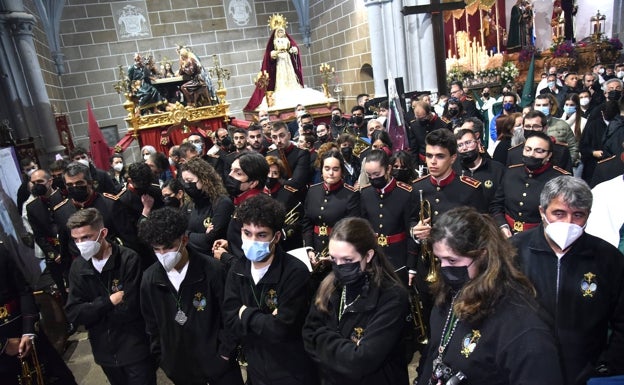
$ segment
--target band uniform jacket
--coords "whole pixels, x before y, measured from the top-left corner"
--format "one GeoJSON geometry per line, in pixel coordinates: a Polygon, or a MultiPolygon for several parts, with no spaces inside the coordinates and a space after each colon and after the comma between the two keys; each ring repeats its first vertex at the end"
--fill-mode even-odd
{"type": "MultiPolygon", "coordinates": [[[[552,164],[572,174],[572,168],[573,166],[570,152],[567,146],[559,143],[553,143],[553,148],[551,160],[552,164]]],[[[512,147],[508,150],[507,163],[506,165],[509,166],[522,163],[522,158],[524,146],[524,142],[512,147]]]]}
{"type": "MultiPolygon", "coordinates": [[[[517,385],[523,384],[542,385],[564,385],[556,343],[550,328],[538,314],[538,306],[533,299],[523,298],[519,295],[503,294],[496,304],[495,310],[478,324],[471,324],[466,321],[459,320],[444,351],[442,362],[455,373],[460,371],[467,377],[460,384],[517,385]]],[[[423,369],[417,385],[426,385],[430,383],[434,359],[438,358],[438,349],[450,307],[450,300],[441,307],[434,308],[431,315],[431,337],[426,358],[423,362],[423,369]]]]}
{"type": "Polygon", "coordinates": [[[242,344],[244,355],[248,362],[247,370],[251,381],[259,381],[265,384],[314,384],[313,364],[304,350],[301,331],[310,304],[309,280],[310,274],[306,266],[300,261],[277,247],[274,258],[266,273],[256,285],[251,275],[251,262],[245,258],[237,261],[230,271],[226,282],[225,299],[223,307],[226,327],[234,333],[242,344]],[[239,319],[239,308],[247,306],[239,319]]]}
{"type": "Polygon", "coordinates": [[[222,306],[224,295],[224,274],[222,266],[214,258],[189,250],[189,261],[186,275],[180,286],[180,290],[176,291],[169,279],[165,270],[159,262],[155,262],[145,271],[141,282],[140,297],[141,312],[145,320],[147,333],[150,339],[150,350],[163,370],[176,384],[209,382],[220,377],[229,370],[238,370],[233,355],[236,345],[233,335],[223,329],[222,306]],[[175,319],[179,309],[188,317],[182,326],[175,319]],[[228,362],[219,356],[230,357],[228,362]]]}
{"type": "Polygon", "coordinates": [[[341,182],[331,186],[328,186],[323,182],[310,186],[305,202],[304,215],[302,222],[304,246],[309,247],[313,247],[316,252],[322,252],[328,245],[329,235],[333,226],[341,219],[348,217],[356,217],[360,215],[360,193],[350,186],[341,182]]]}
{"type": "Polygon", "coordinates": [[[607,364],[611,375],[624,374],[624,258],[617,248],[600,238],[584,233],[578,238],[559,260],[548,244],[544,232],[544,227],[541,225],[533,229],[517,234],[510,239],[518,249],[520,264],[523,271],[529,278],[537,290],[537,300],[544,309],[554,320],[554,330],[559,343],[566,380],[568,384],[586,383],[587,378],[582,378],[581,372],[593,369],[600,364],[607,364]]]}
{"type": "Polygon", "coordinates": [[[60,245],[58,237],[59,232],[58,227],[54,221],[51,209],[63,201],[63,197],[57,188],[49,197],[37,197],[26,204],[27,217],[33,231],[34,240],[44,253],[46,260],[53,261],[60,252],[60,245]]]}
{"type": "Polygon", "coordinates": [[[501,188],[505,167],[504,165],[490,158],[482,157],[481,163],[475,170],[471,170],[465,167],[460,165],[460,174],[463,176],[468,176],[478,180],[482,183],[484,196],[487,203],[488,207],[494,199],[496,194],[496,191],[501,188]]]}
{"type": "Polygon", "coordinates": [[[139,257],[133,250],[111,243],[112,252],[101,273],[96,270],[91,262],[79,257],[72,263],[69,276],[69,297],[65,308],[68,316],[68,320],[76,325],[84,325],[88,332],[95,362],[100,365],[116,367],[130,365],[141,361],[149,356],[149,342],[139,305],[139,293],[142,270],[139,257]],[[114,306],[108,297],[118,291],[124,291],[123,301],[114,306]]]}
{"type": "Polygon", "coordinates": [[[234,211],[234,206],[231,200],[228,196],[221,196],[214,203],[207,196],[193,201],[194,205],[189,216],[188,231],[189,240],[188,247],[199,252],[207,252],[211,250],[215,240],[225,238],[229,222],[234,211]],[[211,223],[214,227],[210,232],[206,233],[207,228],[211,223]]]}
{"type": "Polygon", "coordinates": [[[443,128],[447,128],[448,124],[442,121],[438,115],[432,113],[429,120],[424,124],[416,120],[410,123],[408,134],[409,145],[413,156],[414,156],[414,160],[420,164],[425,164],[425,149],[426,147],[425,138],[427,134],[437,129],[443,128]]]}
{"type": "Polygon", "coordinates": [[[313,303],[306,319],[303,329],[303,336],[305,349],[317,364],[322,385],[408,385],[407,365],[402,339],[407,326],[406,317],[409,309],[408,294],[404,288],[384,281],[381,288],[366,282],[360,296],[347,308],[339,321],[338,313],[340,308],[342,287],[338,287],[330,297],[328,305],[328,313],[322,312],[313,303]]]}
{"type": "Polygon", "coordinates": [[[378,236],[378,244],[396,271],[405,268],[407,263],[407,251],[408,240],[411,236],[411,228],[418,223],[418,202],[411,185],[398,181],[392,177],[387,186],[382,190],[378,190],[370,185],[363,187],[361,191],[361,217],[367,219],[378,236]]]}
{"type": "Polygon", "coordinates": [[[493,209],[492,213],[499,226],[507,224],[506,215],[510,217],[514,222],[514,226],[510,226],[511,232],[517,232],[527,230],[522,226],[536,224],[541,222],[541,217],[538,209],[540,204],[539,201],[540,194],[545,184],[550,180],[558,176],[570,174],[566,171],[547,162],[541,169],[530,171],[522,164],[513,165],[508,167],[503,178],[502,188],[497,191],[497,195],[493,203],[493,209]]]}
{"type": "MultiPolygon", "coordinates": [[[[301,191],[305,190],[310,177],[310,152],[306,150],[300,149],[291,143],[284,151],[284,154],[288,163],[288,165],[293,175],[284,183],[301,191]]],[[[281,160],[279,152],[277,149],[268,152],[267,155],[274,156],[281,160]]]]}
{"type": "Polygon", "coordinates": [[[264,192],[282,204],[286,210],[287,216],[287,220],[282,230],[283,236],[280,241],[280,243],[284,250],[291,250],[303,247],[301,221],[304,214],[304,207],[303,202],[300,198],[300,192],[291,186],[283,185],[279,182],[272,188],[265,187],[264,192]]]}

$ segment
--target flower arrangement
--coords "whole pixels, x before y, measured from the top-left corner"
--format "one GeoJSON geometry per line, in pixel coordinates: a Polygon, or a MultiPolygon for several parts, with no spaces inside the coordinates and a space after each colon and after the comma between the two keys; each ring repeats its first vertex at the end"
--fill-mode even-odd
{"type": "Polygon", "coordinates": [[[536,50],[534,46],[527,46],[523,48],[522,49],[519,54],[518,60],[523,63],[528,62],[530,62],[534,54],[535,58],[536,59],[540,59],[541,55],[539,50],[536,50]]]}
{"type": "Polygon", "coordinates": [[[519,71],[515,64],[512,62],[505,62],[503,65],[500,75],[501,77],[501,82],[502,84],[513,83],[518,75],[519,75],[519,71]]]}
{"type": "Polygon", "coordinates": [[[555,40],[549,50],[552,52],[552,57],[556,58],[559,57],[576,57],[576,52],[574,43],[570,41],[564,41],[560,39],[555,40]]]}
{"type": "Polygon", "coordinates": [[[463,68],[459,66],[455,66],[448,72],[447,77],[447,81],[449,84],[453,81],[463,81],[466,79],[474,78],[474,73],[471,71],[467,71],[463,69],[463,68]]]}
{"type": "Polygon", "coordinates": [[[623,46],[622,42],[618,39],[620,38],[612,38],[608,40],[608,44],[611,45],[611,48],[617,51],[618,51],[622,50],[623,46]]]}

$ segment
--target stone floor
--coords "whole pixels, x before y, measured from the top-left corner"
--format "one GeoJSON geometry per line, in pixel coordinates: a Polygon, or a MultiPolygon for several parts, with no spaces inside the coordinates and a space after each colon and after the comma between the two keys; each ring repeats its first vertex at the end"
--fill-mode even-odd
{"type": "MultiPolygon", "coordinates": [[[[75,377],[78,385],[105,385],[109,383],[100,367],[94,363],[90,345],[86,331],[79,331],[70,337],[68,348],[64,354],[64,358],[75,377]]],[[[410,383],[414,380],[418,360],[418,352],[408,367],[410,378],[410,383]]],[[[157,375],[157,385],[174,385],[159,368],[157,375]]],[[[244,369],[243,376],[245,376],[244,369]]]]}

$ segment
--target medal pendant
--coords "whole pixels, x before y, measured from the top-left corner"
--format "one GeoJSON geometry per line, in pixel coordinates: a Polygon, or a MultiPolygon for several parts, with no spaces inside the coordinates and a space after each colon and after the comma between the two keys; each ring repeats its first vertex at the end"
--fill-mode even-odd
{"type": "Polygon", "coordinates": [[[188,318],[182,310],[178,309],[174,319],[178,324],[183,325],[185,324],[188,318]]]}

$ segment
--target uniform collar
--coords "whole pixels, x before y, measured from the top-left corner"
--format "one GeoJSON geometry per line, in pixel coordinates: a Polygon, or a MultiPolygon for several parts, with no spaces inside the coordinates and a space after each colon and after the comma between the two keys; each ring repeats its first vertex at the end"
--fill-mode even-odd
{"type": "Polygon", "coordinates": [[[434,186],[439,187],[444,187],[450,184],[455,178],[456,174],[454,170],[451,170],[451,173],[445,178],[439,181],[437,180],[432,176],[430,176],[430,181],[434,186]]]}
{"type": "Polygon", "coordinates": [[[244,201],[252,197],[260,194],[263,193],[263,190],[258,188],[254,188],[246,191],[234,198],[233,201],[234,205],[237,206],[241,204],[244,201]]]}
{"type": "Polygon", "coordinates": [[[82,209],[90,207],[92,207],[93,203],[99,194],[94,190],[93,190],[91,194],[87,199],[86,201],[82,202],[78,202],[72,199],[72,202],[74,206],[78,209],[82,209]]]}
{"type": "Polygon", "coordinates": [[[324,182],[322,183],[323,189],[326,193],[333,192],[339,189],[343,186],[344,182],[345,181],[340,180],[339,182],[333,185],[328,185],[324,182]]]}
{"type": "Polygon", "coordinates": [[[548,170],[552,166],[550,161],[549,161],[539,168],[535,170],[529,170],[529,169],[525,167],[525,170],[528,174],[533,175],[539,175],[543,173],[548,170]]]}
{"type": "Polygon", "coordinates": [[[397,182],[395,178],[393,177],[392,176],[389,182],[384,188],[380,189],[376,189],[378,193],[382,194],[391,193],[395,188],[397,184],[397,182]]]}

